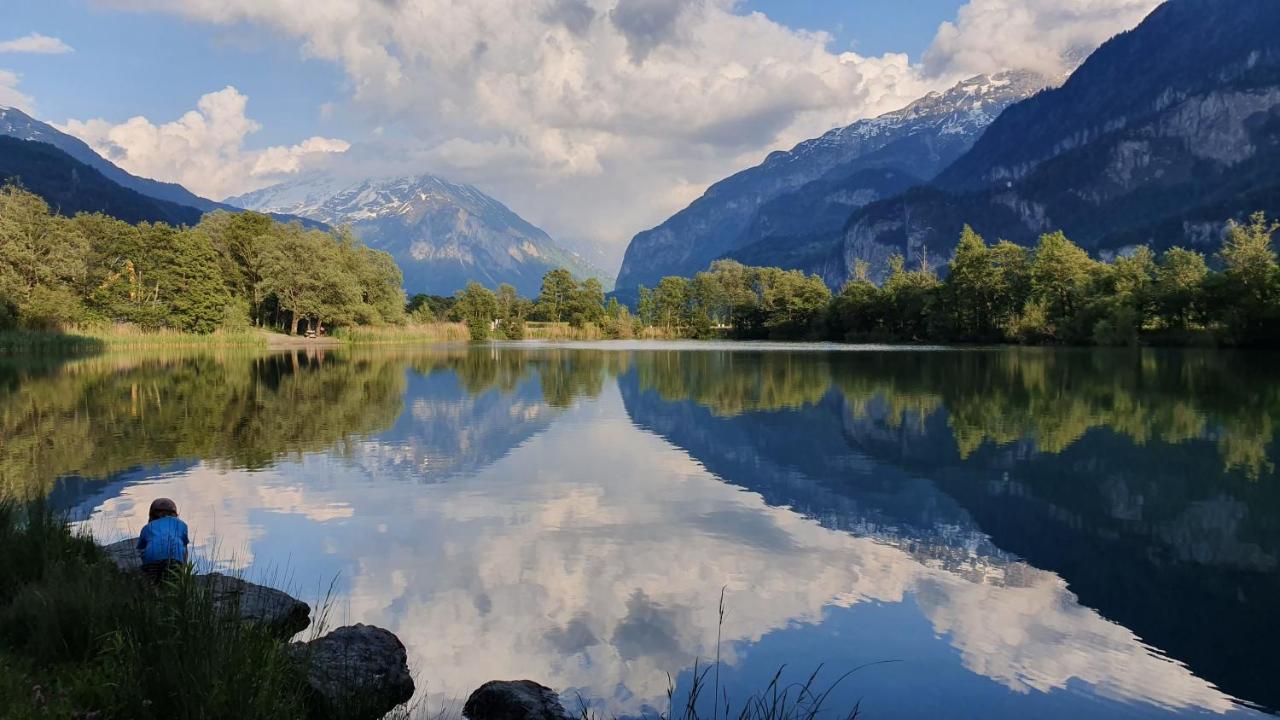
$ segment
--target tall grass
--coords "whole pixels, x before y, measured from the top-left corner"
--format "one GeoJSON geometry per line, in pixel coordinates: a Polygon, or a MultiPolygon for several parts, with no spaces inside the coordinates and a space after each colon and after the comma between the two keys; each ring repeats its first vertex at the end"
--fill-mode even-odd
{"type": "Polygon", "coordinates": [[[101,339],[79,334],[12,330],[10,331],[0,331],[0,354],[31,353],[49,353],[71,355],[91,354],[102,351],[106,346],[101,339]]]}
{"type": "Polygon", "coordinates": [[[196,334],[166,329],[147,330],[129,324],[71,326],[56,332],[40,331],[0,331],[0,352],[7,353],[42,352],[56,352],[70,354],[93,353],[105,350],[153,347],[266,347],[269,333],[258,331],[216,331],[210,334],[196,334]]]}
{"type": "Polygon", "coordinates": [[[0,504],[0,678],[0,708],[6,708],[5,718],[87,717],[94,713],[106,718],[305,718],[307,712],[305,680],[285,644],[266,629],[244,624],[235,613],[220,609],[187,571],[156,587],[119,572],[88,536],[73,534],[64,520],[39,503],[28,505],[0,504]]]}
{"type": "Polygon", "coordinates": [[[467,342],[471,338],[465,323],[438,322],[422,324],[399,326],[358,326],[338,329],[334,334],[335,338],[351,344],[411,344],[453,342],[467,342]]]}
{"type": "Polygon", "coordinates": [[[686,337],[676,328],[666,328],[645,326],[638,328],[629,323],[616,323],[607,327],[599,326],[593,323],[587,323],[580,327],[575,327],[566,322],[526,322],[525,327],[525,339],[545,341],[594,341],[612,339],[672,340],[686,337]]]}

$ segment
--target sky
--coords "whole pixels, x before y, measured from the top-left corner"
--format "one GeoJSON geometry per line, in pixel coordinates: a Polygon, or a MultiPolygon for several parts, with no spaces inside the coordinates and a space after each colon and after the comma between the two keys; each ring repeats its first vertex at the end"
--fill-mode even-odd
{"type": "Polygon", "coordinates": [[[202,195],[218,200],[318,170],[355,178],[427,173],[478,186],[570,247],[615,265],[630,238],[688,204],[715,181],[828,129],[887,112],[972,75],[1019,67],[1059,75],[1069,71],[1069,58],[1138,23],[1159,0],[6,0],[0,27],[0,105],[14,105],[77,136],[129,172],[183,184],[202,195]]]}

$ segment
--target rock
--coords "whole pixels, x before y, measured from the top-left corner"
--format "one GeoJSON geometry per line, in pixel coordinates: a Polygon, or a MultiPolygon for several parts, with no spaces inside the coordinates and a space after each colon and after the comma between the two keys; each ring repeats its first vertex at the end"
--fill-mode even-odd
{"type": "Polygon", "coordinates": [[[470,720],[573,720],[564,709],[557,694],[549,688],[529,680],[515,681],[492,681],[485,684],[470,695],[463,708],[463,715],[470,720]]]}
{"type": "Polygon", "coordinates": [[[382,628],[358,624],[337,629],[322,637],[305,643],[295,643],[290,647],[295,657],[304,665],[312,696],[313,714],[321,718],[340,718],[344,720],[379,720],[397,706],[410,701],[416,688],[408,669],[406,649],[396,635],[382,628]]]}
{"type": "MultiPolygon", "coordinates": [[[[214,603],[222,610],[238,614],[246,622],[262,625],[287,638],[310,626],[310,606],[281,591],[249,582],[242,579],[217,573],[195,575],[195,581],[212,595],[214,603]]],[[[142,566],[140,553],[136,550],[137,538],[130,538],[101,547],[123,572],[139,572],[142,566]]]]}
{"type": "Polygon", "coordinates": [[[103,551],[113,560],[120,570],[131,573],[140,572],[142,563],[140,554],[136,547],[138,538],[129,538],[102,547],[103,551]]]}
{"type": "Polygon", "coordinates": [[[310,625],[310,606],[281,591],[249,582],[242,579],[217,573],[196,576],[194,580],[210,593],[216,606],[226,612],[237,613],[245,622],[262,625],[285,637],[292,636],[310,625]]]}

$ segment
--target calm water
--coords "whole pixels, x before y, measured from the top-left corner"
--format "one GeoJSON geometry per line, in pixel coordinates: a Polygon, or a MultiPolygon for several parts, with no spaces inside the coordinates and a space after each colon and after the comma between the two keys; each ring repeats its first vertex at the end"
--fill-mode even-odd
{"type": "Polygon", "coordinates": [[[686,691],[694,659],[713,657],[721,634],[722,682],[739,702],[787,664],[786,678],[800,681],[822,663],[826,680],[871,662],[837,687],[828,705],[844,709],[861,699],[864,718],[1079,718],[1255,715],[1280,706],[1280,491],[1274,435],[1280,428],[1280,369],[1274,356],[1160,352],[804,350],[700,345],[555,347],[535,346],[266,356],[102,357],[55,365],[33,362],[0,366],[0,487],[5,494],[50,494],[110,538],[136,534],[152,497],[176,498],[206,562],[272,578],[312,601],[332,584],[338,621],[378,623],[400,634],[432,709],[491,679],[534,678],[620,715],[665,707],[669,672],[686,691]],[[724,586],[727,615],[718,629],[717,605],[724,586]]]}

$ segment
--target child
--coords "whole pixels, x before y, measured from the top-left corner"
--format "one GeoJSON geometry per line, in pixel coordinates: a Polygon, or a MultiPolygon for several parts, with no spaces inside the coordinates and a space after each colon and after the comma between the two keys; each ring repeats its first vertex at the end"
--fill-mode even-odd
{"type": "Polygon", "coordinates": [[[136,546],[142,556],[142,571],[150,578],[157,583],[171,571],[187,562],[187,548],[189,544],[187,524],[178,518],[178,510],[174,501],[167,498],[159,498],[152,502],[149,511],[149,523],[143,528],[136,546]]]}

